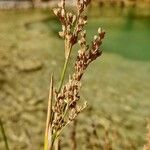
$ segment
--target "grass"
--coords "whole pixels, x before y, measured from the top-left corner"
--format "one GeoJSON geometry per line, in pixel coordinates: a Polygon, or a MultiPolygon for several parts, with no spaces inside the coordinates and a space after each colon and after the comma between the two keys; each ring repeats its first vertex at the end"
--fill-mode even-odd
{"type": "MultiPolygon", "coordinates": [[[[147,120],[150,116],[149,106],[150,107],[149,99],[150,95],[149,91],[150,87],[149,83],[150,79],[149,75],[150,71],[150,62],[148,41],[149,25],[148,19],[133,19],[132,28],[129,26],[125,27],[126,22],[125,18],[118,17],[112,20],[110,17],[102,18],[91,18],[88,28],[88,33],[91,38],[99,24],[103,26],[107,32],[106,42],[104,44],[104,53],[101,62],[97,61],[88,71],[84,79],[82,93],[82,98],[88,101],[88,103],[93,107],[84,116],[82,115],[79,120],[80,126],[78,125],[77,129],[81,134],[77,134],[77,139],[82,139],[78,141],[83,145],[82,149],[85,149],[84,144],[83,131],[88,127],[90,131],[91,117],[99,125],[98,129],[98,133],[101,138],[102,143],[104,131],[102,125],[110,129],[110,135],[113,142],[113,146],[117,149],[131,149],[131,145],[135,145],[136,149],[141,149],[145,141],[146,133],[147,120]],[[84,118],[86,123],[81,119],[84,118]],[[84,117],[92,115],[89,117],[84,117]]],[[[63,47],[63,43],[56,34],[59,28],[55,19],[49,17],[49,12],[45,11],[24,11],[16,12],[10,11],[8,12],[0,12],[0,59],[0,98],[1,104],[0,115],[4,121],[9,139],[9,145],[11,149],[31,149],[36,150],[43,146],[43,136],[45,124],[45,119],[48,91],[50,76],[51,72],[55,72],[55,80],[59,79],[62,66],[64,61],[62,56],[65,53],[60,49],[63,47]],[[34,70],[37,61],[43,66],[38,70],[34,70]],[[25,71],[19,67],[21,65],[32,68],[28,71],[25,71]],[[26,65],[25,61],[29,61],[32,60],[34,64],[27,63],[26,65]]],[[[0,149],[4,149],[3,144],[2,137],[0,137],[0,149]]],[[[67,150],[68,141],[64,141],[63,145],[67,150]]],[[[74,54],[70,57],[74,58],[74,54]]]]}

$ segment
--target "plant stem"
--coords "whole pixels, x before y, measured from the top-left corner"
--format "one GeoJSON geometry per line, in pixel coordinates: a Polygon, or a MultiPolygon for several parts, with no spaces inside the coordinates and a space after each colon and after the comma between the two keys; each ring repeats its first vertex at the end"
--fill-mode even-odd
{"type": "Polygon", "coordinates": [[[59,93],[61,89],[61,87],[62,87],[65,76],[65,75],[67,68],[68,64],[69,60],[68,62],[69,59],[70,58],[66,59],[65,60],[64,66],[62,71],[61,78],[58,90],[59,93]]]}
{"type": "MultiPolygon", "coordinates": [[[[61,78],[58,90],[58,92],[60,92],[65,78],[65,75],[66,73],[69,60],[72,48],[72,45],[69,44],[67,40],[65,40],[65,55],[66,57],[66,51],[68,53],[66,58],[65,59],[65,61],[61,75],[61,78]]],[[[57,139],[55,141],[55,150],[60,150],[60,144],[59,137],[57,137],[57,139]]]]}
{"type": "Polygon", "coordinates": [[[65,62],[63,67],[63,69],[61,74],[61,80],[60,80],[60,84],[59,84],[58,92],[60,92],[61,89],[64,81],[65,75],[66,74],[67,66],[68,66],[69,58],[70,58],[71,50],[72,50],[72,45],[69,45],[69,43],[67,41],[65,41],[65,53],[67,50],[68,54],[67,57],[65,58],[65,62]],[[69,45],[69,46],[68,45],[69,45]]]}
{"type": "Polygon", "coordinates": [[[5,149],[8,150],[9,150],[9,148],[6,135],[5,132],[5,128],[4,130],[3,124],[0,118],[0,123],[1,131],[5,144],[5,149]]]}
{"type": "Polygon", "coordinates": [[[58,137],[55,142],[55,150],[60,150],[60,141],[58,137]]]}
{"type": "Polygon", "coordinates": [[[50,87],[49,98],[48,102],[47,115],[46,126],[45,135],[44,146],[44,150],[48,150],[49,148],[51,150],[52,148],[52,143],[51,145],[52,141],[52,127],[51,129],[52,121],[52,107],[53,93],[53,75],[51,75],[50,87]],[[50,143],[48,140],[50,137],[50,143]]]}
{"type": "Polygon", "coordinates": [[[76,134],[77,120],[74,120],[72,124],[72,129],[70,138],[71,140],[71,150],[76,150],[77,148],[76,135],[76,134]]]}

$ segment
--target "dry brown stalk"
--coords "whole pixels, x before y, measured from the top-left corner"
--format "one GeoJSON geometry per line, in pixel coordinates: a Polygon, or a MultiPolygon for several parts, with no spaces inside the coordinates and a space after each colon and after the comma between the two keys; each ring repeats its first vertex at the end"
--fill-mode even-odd
{"type": "Polygon", "coordinates": [[[80,94],[79,94],[81,86],[81,82],[82,76],[83,76],[85,71],[91,62],[92,62],[102,54],[102,50],[100,49],[105,33],[100,27],[98,30],[98,34],[94,36],[91,46],[88,45],[86,41],[86,30],[84,29],[87,22],[87,17],[84,13],[85,8],[88,6],[91,0],[77,0],[77,13],[68,12],[66,9],[65,0],[61,0],[61,2],[58,6],[58,7],[54,9],[54,14],[58,17],[61,22],[62,26],[62,31],[58,34],[64,39],[65,43],[65,59],[64,70],[63,68],[59,89],[58,87],[58,91],[56,88],[52,94],[51,92],[51,98],[49,98],[55,100],[54,101],[51,112],[47,112],[51,114],[52,118],[48,120],[50,121],[49,126],[49,128],[51,132],[46,133],[51,135],[49,140],[48,141],[50,146],[53,147],[54,143],[57,141],[56,148],[54,149],[58,150],[58,145],[59,145],[57,140],[59,137],[64,128],[71,122],[75,120],[75,119],[81,111],[85,109],[87,105],[86,101],[83,106],[79,106],[78,102],[80,98],[80,94]],[[63,85],[64,78],[65,76],[66,70],[70,56],[73,46],[78,43],[80,48],[79,48],[76,61],[75,60],[74,72],[73,74],[69,76],[69,79],[67,83],[63,85]]]}
{"type": "Polygon", "coordinates": [[[45,142],[45,148],[43,149],[49,149],[47,148],[51,149],[51,145],[48,143],[52,143],[50,142],[52,141],[48,142],[48,140],[51,140],[52,135],[52,129],[51,131],[52,127],[51,129],[52,123],[51,125],[52,120],[51,122],[52,118],[52,107],[53,93],[53,75],[51,75],[50,87],[49,98],[48,102],[47,115],[46,125],[45,134],[45,140],[46,144],[45,142]]]}
{"type": "Polygon", "coordinates": [[[150,124],[149,122],[148,129],[147,142],[148,143],[144,146],[143,150],[150,150],[150,124]]]}
{"type": "Polygon", "coordinates": [[[70,137],[71,141],[71,150],[76,150],[77,148],[76,134],[76,132],[77,120],[74,120],[72,124],[72,128],[71,132],[70,136],[71,135],[70,137]]]}
{"type": "Polygon", "coordinates": [[[54,149],[57,150],[61,150],[61,146],[60,141],[61,143],[60,139],[57,138],[55,141],[54,149]]]}

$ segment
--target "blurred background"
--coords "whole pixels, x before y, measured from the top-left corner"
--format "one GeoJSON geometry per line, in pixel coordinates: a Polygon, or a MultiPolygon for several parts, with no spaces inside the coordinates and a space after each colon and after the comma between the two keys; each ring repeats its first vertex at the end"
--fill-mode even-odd
{"type": "MultiPolygon", "coordinates": [[[[89,21],[87,27],[88,41],[90,42],[93,38],[94,33],[97,33],[98,26],[106,30],[106,36],[102,47],[104,51],[102,57],[95,62],[89,67],[83,80],[81,95],[83,101],[88,101],[88,107],[80,116],[77,121],[77,138],[79,150],[110,150],[111,148],[115,150],[141,150],[146,140],[147,124],[150,117],[150,0],[93,0],[87,11],[89,21]]],[[[29,1],[21,0],[0,0],[0,117],[3,123],[8,139],[10,150],[37,150],[42,149],[44,136],[46,115],[47,103],[49,88],[50,74],[54,72],[55,78],[55,84],[56,88],[60,78],[61,70],[64,60],[64,55],[63,40],[59,38],[58,33],[61,29],[59,21],[53,14],[51,9],[59,2],[55,0],[33,0],[29,1]]],[[[61,143],[65,150],[69,150],[71,128],[66,128],[61,143]]],[[[76,55],[78,49],[74,49],[68,72],[72,71],[73,59],[76,55]]],[[[0,150],[5,150],[4,141],[0,132],[0,150]]],[[[71,8],[75,5],[75,0],[68,0],[68,7],[71,8]]]]}

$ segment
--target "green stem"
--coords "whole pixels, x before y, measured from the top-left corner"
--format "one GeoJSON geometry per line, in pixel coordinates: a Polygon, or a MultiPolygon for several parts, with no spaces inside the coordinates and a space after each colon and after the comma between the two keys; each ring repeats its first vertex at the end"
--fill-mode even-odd
{"type": "Polygon", "coordinates": [[[61,78],[58,90],[59,93],[62,87],[65,76],[65,75],[67,68],[68,64],[69,60],[68,62],[69,59],[69,58],[65,60],[64,66],[62,71],[61,78]]]}
{"type": "MultiPolygon", "coordinates": [[[[67,42],[65,42],[65,49],[67,49],[68,49],[68,54],[67,59],[66,57],[65,61],[61,75],[61,78],[58,90],[59,93],[61,89],[63,84],[66,72],[69,60],[72,48],[72,46],[69,46],[69,48],[67,48],[67,42]]],[[[64,50],[66,51],[67,51],[67,50],[64,50]]]]}
{"type": "MultiPolygon", "coordinates": [[[[67,58],[66,57],[63,69],[61,76],[60,84],[59,85],[58,91],[59,93],[62,87],[65,76],[65,75],[67,68],[70,56],[72,48],[73,45],[69,45],[68,41],[66,39],[65,41],[65,52],[68,51],[69,51],[67,58]]],[[[74,35],[76,33],[77,23],[79,19],[81,14],[80,13],[77,15],[77,19],[76,23],[75,27],[76,26],[73,33],[74,35]]]]}
{"type": "Polygon", "coordinates": [[[6,135],[5,132],[2,121],[1,120],[0,118],[0,123],[1,131],[5,144],[5,146],[6,150],[9,150],[9,148],[6,135]]]}
{"type": "MultiPolygon", "coordinates": [[[[72,48],[72,45],[69,45],[68,41],[65,40],[65,53],[67,50],[68,54],[65,60],[64,66],[62,71],[61,78],[58,90],[58,92],[60,92],[65,78],[65,75],[66,73],[69,60],[72,48]]],[[[59,135],[56,140],[56,142],[54,138],[55,144],[55,150],[58,150],[59,148],[59,135]]]]}

